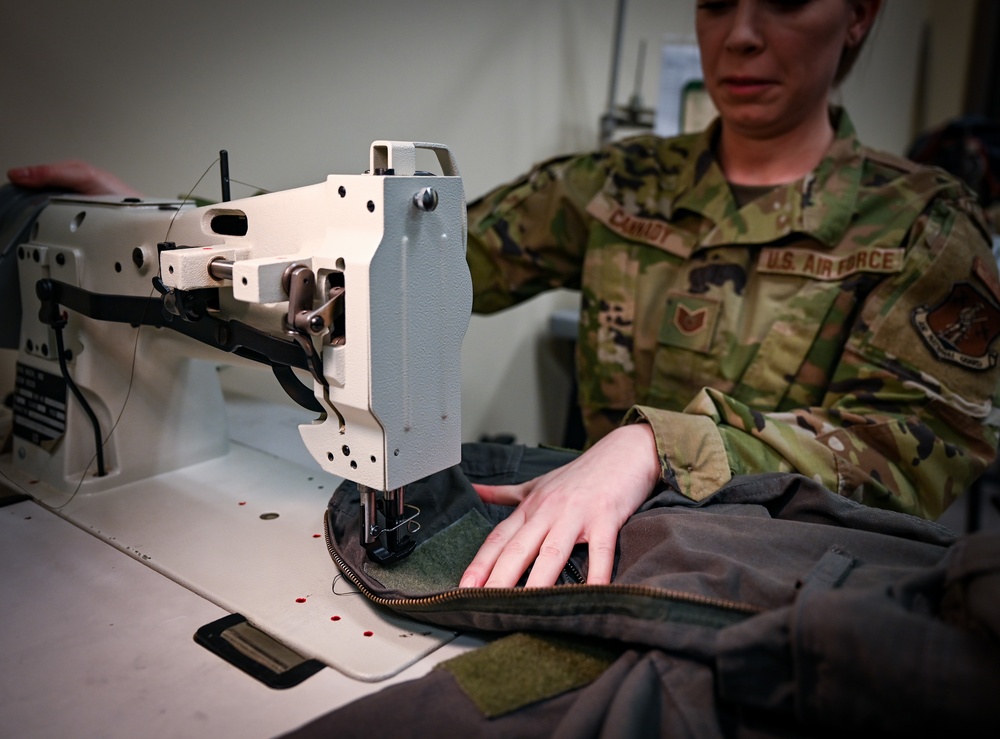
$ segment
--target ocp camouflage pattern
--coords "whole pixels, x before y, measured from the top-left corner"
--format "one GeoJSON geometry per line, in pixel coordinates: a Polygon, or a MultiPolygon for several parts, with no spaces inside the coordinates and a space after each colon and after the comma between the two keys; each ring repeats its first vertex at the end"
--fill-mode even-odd
{"type": "Polygon", "coordinates": [[[775,188],[740,207],[711,151],[718,123],[702,134],[666,139],[649,136],[631,138],[593,153],[552,160],[469,206],[469,261],[474,283],[474,311],[495,312],[556,286],[581,289],[581,314],[577,355],[581,407],[590,443],[623,422],[648,421],[654,430],[664,481],[699,500],[737,474],[794,470],[860,502],[934,518],[980,474],[996,453],[1000,370],[995,359],[1000,322],[989,321],[1000,303],[996,264],[990,253],[986,225],[971,193],[947,174],[860,146],[846,112],[833,110],[836,139],[818,167],[801,180],[775,188]]]}

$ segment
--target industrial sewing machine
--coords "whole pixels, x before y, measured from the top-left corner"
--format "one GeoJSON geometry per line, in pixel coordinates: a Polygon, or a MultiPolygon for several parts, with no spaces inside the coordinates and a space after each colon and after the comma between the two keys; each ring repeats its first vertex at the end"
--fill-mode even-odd
{"type": "MultiPolygon", "coordinates": [[[[212,363],[227,361],[220,351],[268,365],[289,396],[316,414],[316,421],[299,427],[303,443],[324,471],[358,483],[368,555],[381,563],[405,557],[414,546],[406,534],[416,514],[404,502],[404,485],[460,461],[460,358],[471,307],[471,283],[465,259],[465,203],[461,179],[449,150],[437,144],[379,141],[372,144],[367,174],[335,176],[315,185],[202,207],[171,201],[59,196],[15,228],[28,238],[4,254],[4,261],[16,259],[20,301],[12,454],[0,466],[7,478],[48,506],[59,507],[72,496],[91,496],[228,454],[228,438],[222,391],[212,363]],[[416,170],[416,150],[431,149],[443,170],[442,177],[416,170]]],[[[9,285],[1,325],[16,322],[9,285]]]]}

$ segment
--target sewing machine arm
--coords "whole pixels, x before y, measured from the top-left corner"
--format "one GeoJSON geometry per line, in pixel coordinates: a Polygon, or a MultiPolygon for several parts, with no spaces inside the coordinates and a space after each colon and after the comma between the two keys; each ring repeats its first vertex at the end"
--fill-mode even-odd
{"type": "Polygon", "coordinates": [[[17,377],[14,398],[13,471],[54,495],[90,495],[228,454],[224,402],[214,368],[194,349],[201,345],[269,365],[286,392],[319,417],[298,427],[304,445],[324,471],[358,483],[364,515],[363,542],[373,558],[385,561],[405,555],[411,546],[405,532],[413,524],[402,491],[409,483],[459,462],[461,442],[461,346],[471,310],[471,282],[465,257],[465,197],[456,164],[446,148],[436,144],[373,142],[366,174],[334,175],[315,185],[201,207],[173,201],[59,196],[12,228],[19,233],[16,249],[3,248],[5,261],[15,253],[21,310],[0,322],[19,321],[17,377]],[[415,169],[415,150],[432,150],[445,173],[438,176],[415,169]],[[313,377],[310,391],[293,372],[302,369],[313,377]],[[95,445],[101,458],[98,475],[91,474],[95,445]]]}
{"type": "Polygon", "coordinates": [[[35,291],[40,303],[39,320],[55,330],[61,330],[66,325],[66,316],[60,308],[64,307],[86,317],[101,321],[168,329],[193,339],[211,348],[269,366],[280,386],[295,403],[311,411],[321,413],[322,409],[311,390],[291,371],[292,367],[313,372],[314,366],[298,342],[280,339],[240,321],[221,318],[211,311],[217,308],[218,292],[212,289],[164,292],[157,298],[93,293],[77,286],[48,278],[37,281],[35,291]],[[184,305],[183,317],[167,309],[163,302],[168,294],[184,305]]]}

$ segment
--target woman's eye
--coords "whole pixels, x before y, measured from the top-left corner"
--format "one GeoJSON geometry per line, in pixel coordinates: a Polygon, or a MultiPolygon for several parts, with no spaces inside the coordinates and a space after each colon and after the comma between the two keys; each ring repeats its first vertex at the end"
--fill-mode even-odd
{"type": "Polygon", "coordinates": [[[720,12],[736,5],[736,0],[704,0],[697,3],[696,8],[699,10],[710,12],[720,12]]]}
{"type": "Polygon", "coordinates": [[[810,4],[813,0],[768,0],[769,4],[779,10],[784,10],[788,11],[797,10],[806,5],[810,4]]]}
{"type": "MultiPolygon", "coordinates": [[[[697,3],[697,9],[712,12],[720,12],[731,8],[737,5],[740,0],[704,0],[697,3]]],[[[798,9],[813,2],[813,0],[765,0],[767,4],[778,10],[790,11],[798,9]]]]}

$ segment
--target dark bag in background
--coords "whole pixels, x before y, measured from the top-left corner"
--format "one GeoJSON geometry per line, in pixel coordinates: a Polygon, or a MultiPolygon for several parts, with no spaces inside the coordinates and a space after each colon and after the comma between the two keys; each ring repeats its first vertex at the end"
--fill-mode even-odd
{"type": "Polygon", "coordinates": [[[946,124],[924,133],[914,141],[907,153],[908,158],[919,163],[940,167],[965,182],[975,193],[984,208],[1000,200],[1000,122],[980,116],[971,115],[954,119],[946,124]]]}

